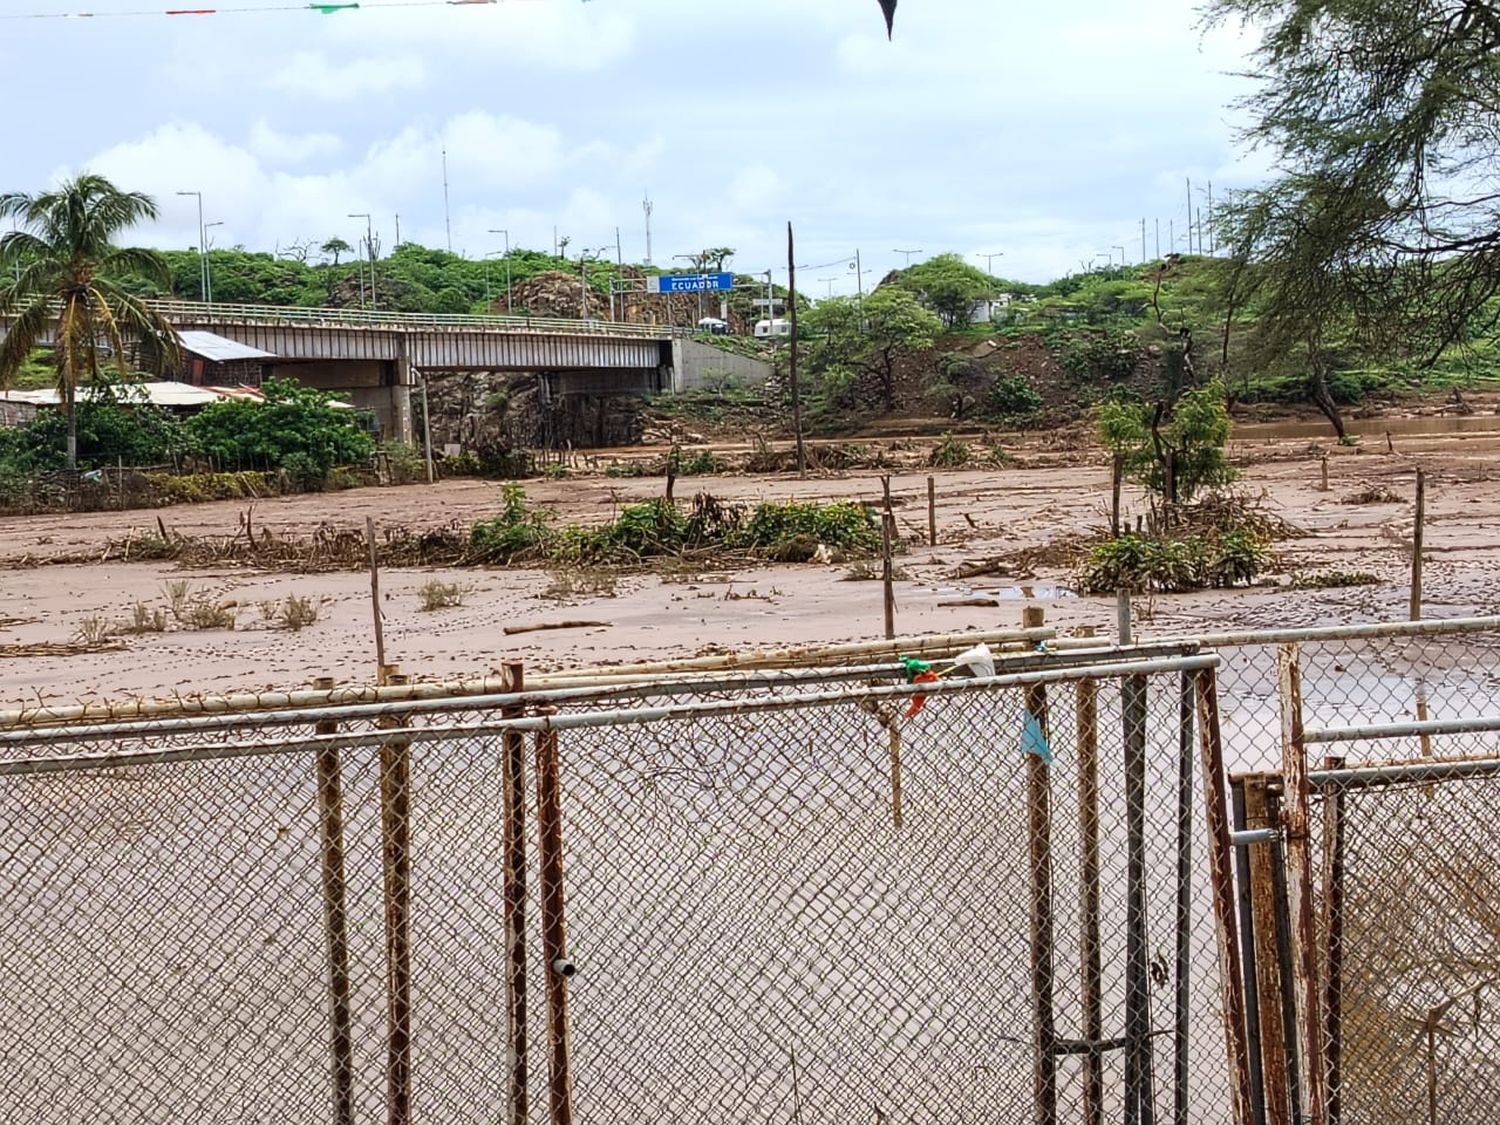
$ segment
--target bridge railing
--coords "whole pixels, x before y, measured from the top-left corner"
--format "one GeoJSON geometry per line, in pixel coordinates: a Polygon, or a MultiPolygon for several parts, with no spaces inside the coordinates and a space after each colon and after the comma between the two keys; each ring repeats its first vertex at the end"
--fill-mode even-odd
{"type": "Polygon", "coordinates": [[[392,312],[383,310],[318,308],[196,302],[176,300],[151,300],[146,303],[170,322],[186,325],[221,323],[257,323],[315,327],[427,328],[452,331],[461,330],[505,331],[576,335],[625,336],[660,339],[692,336],[691,330],[669,326],[644,325],[608,321],[505,315],[478,315],[392,312]]]}

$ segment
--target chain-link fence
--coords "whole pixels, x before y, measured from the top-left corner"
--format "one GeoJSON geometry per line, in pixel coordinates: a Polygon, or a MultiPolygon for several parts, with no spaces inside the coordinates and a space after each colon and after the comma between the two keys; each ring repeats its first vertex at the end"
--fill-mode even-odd
{"type": "Polygon", "coordinates": [[[1226,1078],[1213,937],[1182,815],[1198,744],[1178,726],[1211,658],[1182,655],[1115,663],[913,687],[795,684],[781,690],[642,699],[610,713],[569,698],[558,715],[517,715],[517,699],[479,710],[347,708],[306,715],[204,719],[50,734],[0,766],[1,1032],[10,1047],[0,1097],[24,1121],[519,1121],[523,1096],[532,1120],[929,1120],[1014,1119],[1054,1104],[1056,1120],[1097,1121],[1192,1106],[1191,1120],[1220,1120],[1226,1078]]]}
{"type": "MultiPolygon", "coordinates": [[[[196,717],[0,734],[0,1036],[7,1045],[0,1103],[25,1122],[541,1122],[724,1119],[735,1122],[1230,1122],[1264,1059],[1285,988],[1260,1011],[1257,973],[1296,948],[1295,868],[1276,808],[1264,810],[1271,835],[1233,850],[1286,884],[1267,915],[1233,899],[1222,787],[1229,773],[1282,761],[1282,691],[1275,644],[1225,647],[1226,665],[1186,647],[1046,653],[1000,659],[997,678],[905,686],[894,666],[668,684],[196,717]]],[[[1311,804],[1320,989],[1340,970],[1343,1027],[1326,1090],[1345,1120],[1467,1121],[1482,1111],[1494,1055],[1489,960],[1496,938],[1491,779],[1352,789],[1332,819],[1332,781],[1315,771],[1311,804]],[[1330,818],[1343,825],[1340,938],[1329,935],[1330,818]]],[[[1495,634],[1457,629],[1443,635],[1302,638],[1302,713],[1315,754],[1328,727],[1417,716],[1417,683],[1432,721],[1472,718],[1485,710],[1495,634]]],[[[1492,731],[1340,740],[1349,761],[1494,752],[1492,731]]],[[[1300,1024],[1293,962],[1282,1056],[1295,1072],[1300,1024]]]]}

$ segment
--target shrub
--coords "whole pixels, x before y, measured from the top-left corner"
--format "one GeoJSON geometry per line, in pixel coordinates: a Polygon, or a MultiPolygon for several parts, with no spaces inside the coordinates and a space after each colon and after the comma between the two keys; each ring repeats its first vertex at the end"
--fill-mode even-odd
{"type": "Polygon", "coordinates": [[[766,550],[800,535],[811,536],[817,543],[850,551],[874,551],[881,546],[881,534],[864,506],[847,500],[825,504],[790,502],[768,502],[758,505],[745,525],[732,539],[734,545],[766,550]]]}
{"type": "Polygon", "coordinates": [[[505,564],[524,554],[537,552],[547,541],[547,529],[543,516],[528,509],[524,489],[518,485],[507,485],[502,490],[503,505],[501,515],[492,519],[475,523],[471,529],[470,544],[480,561],[505,564]]]}
{"type": "Polygon", "coordinates": [[[1101,439],[1107,448],[1124,458],[1125,471],[1158,495],[1165,496],[1167,488],[1167,453],[1172,454],[1177,501],[1187,502],[1200,490],[1230,483],[1237,475],[1224,454],[1231,429],[1221,384],[1215,382],[1182,393],[1170,414],[1158,427],[1162,447],[1158,448],[1151,426],[1155,406],[1117,398],[1100,403],[1095,412],[1101,439]]]}
{"type": "Polygon", "coordinates": [[[973,460],[973,451],[967,443],[951,435],[945,434],[929,455],[929,463],[932,467],[951,469],[963,468],[973,460]]]}
{"type": "Polygon", "coordinates": [[[356,412],[336,407],[330,394],[283,379],[272,378],[263,383],[264,402],[235,399],[212,403],[186,424],[187,434],[196,449],[223,465],[285,470],[296,479],[320,486],[334,465],[367,462],[373,451],[373,443],[356,412]]]}
{"type": "Polygon", "coordinates": [[[986,397],[986,410],[991,416],[1006,420],[1018,420],[1032,417],[1041,409],[1043,402],[1041,395],[1021,376],[1007,375],[996,379],[986,397]]]}
{"type": "Polygon", "coordinates": [[[1076,585],[1084,594],[1109,594],[1123,588],[1139,593],[1157,592],[1166,593],[1235,586],[1254,580],[1268,562],[1265,542],[1250,532],[1236,531],[1218,537],[1196,536],[1157,539],[1128,534],[1100,543],[1091,550],[1077,578],[1076,585]]]}
{"type": "Polygon", "coordinates": [[[134,634],[159,633],[166,631],[167,615],[165,610],[159,607],[153,609],[138,601],[132,606],[132,620],[127,624],[120,627],[119,632],[134,634]]]}
{"type": "Polygon", "coordinates": [[[106,643],[113,635],[115,631],[113,624],[105,617],[97,615],[86,618],[80,622],[75,631],[75,637],[80,643],[90,646],[97,646],[106,643]]]}

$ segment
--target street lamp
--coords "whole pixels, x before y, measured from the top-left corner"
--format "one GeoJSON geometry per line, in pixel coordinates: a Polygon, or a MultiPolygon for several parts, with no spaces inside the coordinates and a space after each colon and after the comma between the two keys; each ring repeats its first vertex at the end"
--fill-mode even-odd
{"type": "Polygon", "coordinates": [[[208,231],[215,227],[220,227],[226,225],[222,220],[203,225],[203,265],[205,302],[211,304],[213,300],[213,288],[211,268],[211,259],[209,255],[210,245],[208,231]]]}
{"type": "Polygon", "coordinates": [[[905,256],[903,268],[909,268],[910,263],[912,256],[922,253],[922,249],[913,249],[909,250],[903,249],[893,249],[893,253],[901,254],[905,256]]]}
{"type": "MultiPolygon", "coordinates": [[[[1111,248],[1120,252],[1122,268],[1126,263],[1126,248],[1120,245],[1116,245],[1111,248]]],[[[1111,261],[1113,260],[1111,255],[1111,261]]]]}
{"type": "Polygon", "coordinates": [[[508,229],[490,229],[487,233],[503,235],[505,240],[504,256],[506,273],[506,307],[507,315],[512,315],[512,300],[511,267],[509,259],[510,251],[508,233],[508,229]]]}
{"type": "Polygon", "coordinates": [[[198,242],[200,257],[200,300],[207,302],[208,298],[208,281],[206,265],[206,239],[204,226],[203,197],[200,191],[177,191],[176,195],[184,197],[193,197],[197,198],[198,214],[198,230],[199,238],[198,242]]]}
{"type": "Polygon", "coordinates": [[[365,242],[370,264],[370,291],[369,306],[371,311],[375,311],[378,307],[378,301],[376,290],[375,257],[373,243],[372,215],[368,213],[351,213],[346,217],[366,219],[367,231],[365,242]]]}
{"type": "Polygon", "coordinates": [[[835,282],[839,280],[836,276],[817,279],[828,286],[827,296],[830,300],[833,296],[833,289],[835,282]]]}
{"type": "Polygon", "coordinates": [[[986,273],[993,277],[993,271],[992,264],[994,259],[1000,257],[1004,257],[1004,252],[987,253],[979,252],[974,256],[986,259],[986,273]]]}

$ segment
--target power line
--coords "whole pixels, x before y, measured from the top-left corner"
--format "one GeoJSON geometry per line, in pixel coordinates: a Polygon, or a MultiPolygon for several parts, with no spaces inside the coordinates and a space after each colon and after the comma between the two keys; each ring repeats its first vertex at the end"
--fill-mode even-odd
{"type": "Polygon", "coordinates": [[[348,2],[236,4],[220,7],[141,9],[114,11],[40,12],[0,13],[0,20],[24,20],[171,17],[201,17],[218,15],[263,14],[300,12],[328,15],[367,10],[473,6],[491,6],[503,3],[515,3],[523,0],[346,0],[348,2]]]}

